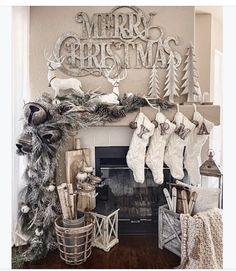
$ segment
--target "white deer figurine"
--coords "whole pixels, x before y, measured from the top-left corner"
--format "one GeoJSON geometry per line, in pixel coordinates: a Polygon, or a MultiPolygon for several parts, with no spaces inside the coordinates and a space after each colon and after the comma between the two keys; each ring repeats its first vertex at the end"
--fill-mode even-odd
{"type": "Polygon", "coordinates": [[[110,75],[112,69],[111,67],[110,71],[106,70],[105,68],[104,73],[104,74],[108,81],[109,82],[112,84],[113,88],[112,93],[107,94],[103,94],[96,97],[100,103],[112,105],[115,104],[119,104],[119,86],[121,81],[126,78],[127,74],[127,70],[125,68],[125,71],[121,77],[120,75],[116,78],[111,78],[110,75]]]}
{"type": "Polygon", "coordinates": [[[58,78],[55,74],[55,70],[59,68],[62,64],[65,58],[66,57],[61,56],[60,58],[57,58],[55,54],[53,52],[53,56],[47,57],[45,51],[44,54],[47,61],[48,73],[48,79],[49,85],[54,91],[54,98],[59,95],[60,90],[67,90],[72,89],[78,94],[81,96],[84,96],[84,93],[81,88],[81,83],[78,79],[74,78],[70,78],[66,79],[58,78]]]}

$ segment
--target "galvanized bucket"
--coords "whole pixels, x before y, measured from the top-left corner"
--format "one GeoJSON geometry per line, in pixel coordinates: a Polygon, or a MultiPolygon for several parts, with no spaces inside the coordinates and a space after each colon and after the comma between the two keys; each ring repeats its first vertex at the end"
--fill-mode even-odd
{"type": "Polygon", "coordinates": [[[77,217],[79,218],[75,219],[67,219],[63,218],[62,220],[64,227],[73,228],[84,226],[85,220],[85,218],[84,213],[78,212],[77,213],[77,217]]]}

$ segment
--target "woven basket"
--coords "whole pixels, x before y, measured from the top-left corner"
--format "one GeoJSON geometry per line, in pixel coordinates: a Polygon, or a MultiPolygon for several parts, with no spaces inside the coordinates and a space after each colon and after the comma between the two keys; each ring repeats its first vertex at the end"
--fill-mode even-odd
{"type": "Polygon", "coordinates": [[[60,252],[60,257],[68,264],[73,265],[77,265],[81,264],[87,260],[91,254],[92,250],[93,233],[94,225],[92,216],[86,215],[83,223],[81,223],[81,220],[78,220],[78,227],[75,222],[71,225],[65,226],[65,223],[63,221],[62,216],[58,217],[55,221],[55,227],[57,238],[58,247],[60,252]]]}

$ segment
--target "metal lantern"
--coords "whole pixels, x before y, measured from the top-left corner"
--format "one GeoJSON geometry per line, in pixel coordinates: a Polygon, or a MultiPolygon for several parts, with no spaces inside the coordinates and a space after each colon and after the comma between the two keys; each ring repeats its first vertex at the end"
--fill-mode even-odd
{"type": "Polygon", "coordinates": [[[220,189],[219,208],[222,208],[223,206],[223,196],[222,198],[223,192],[223,175],[219,167],[216,163],[213,158],[214,154],[213,150],[209,150],[208,153],[208,159],[200,166],[201,182],[202,184],[203,182],[203,180],[206,179],[208,183],[213,180],[214,182],[214,180],[218,181],[218,188],[220,189]],[[204,177],[206,176],[207,178],[204,177]]]}

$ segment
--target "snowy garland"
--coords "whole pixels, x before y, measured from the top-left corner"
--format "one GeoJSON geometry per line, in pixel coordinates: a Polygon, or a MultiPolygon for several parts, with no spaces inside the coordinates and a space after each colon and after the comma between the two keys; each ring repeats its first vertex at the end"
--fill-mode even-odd
{"type": "MultiPolygon", "coordinates": [[[[26,155],[28,164],[25,173],[25,178],[27,182],[27,186],[20,192],[19,215],[18,224],[20,230],[20,234],[30,237],[28,241],[29,246],[23,251],[19,248],[13,260],[13,264],[17,265],[45,257],[48,251],[57,247],[53,224],[56,217],[61,214],[60,206],[57,192],[55,188],[56,183],[54,181],[59,152],[62,150],[68,138],[72,136],[81,128],[85,128],[93,126],[100,126],[107,122],[112,122],[124,117],[130,112],[136,111],[141,107],[148,105],[146,99],[135,95],[128,96],[125,94],[120,100],[120,104],[111,106],[99,103],[98,105],[92,102],[91,95],[87,94],[83,97],[73,94],[66,95],[52,100],[48,95],[44,94],[35,101],[24,106],[24,120],[23,131],[17,142],[17,153],[20,155],[26,155]]],[[[172,104],[165,100],[157,99],[156,102],[163,110],[170,108],[172,104]]]]}

